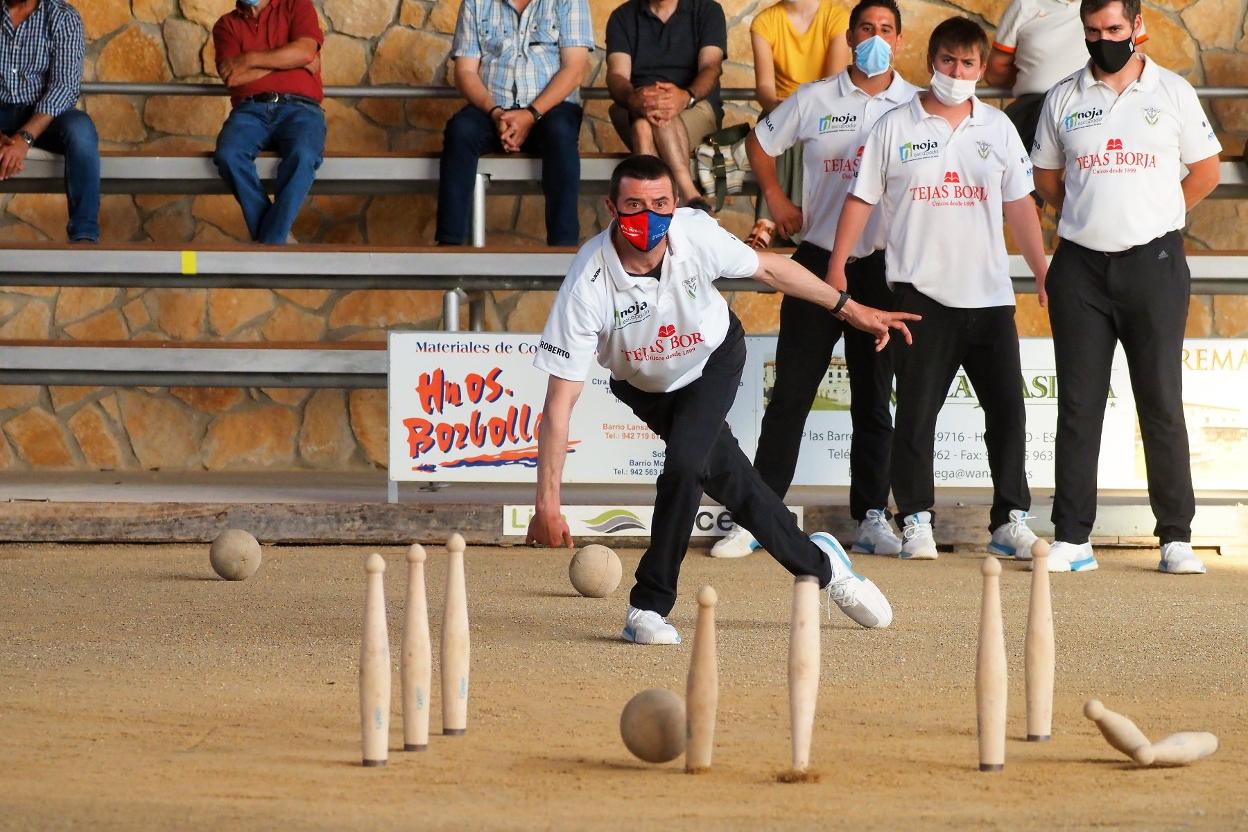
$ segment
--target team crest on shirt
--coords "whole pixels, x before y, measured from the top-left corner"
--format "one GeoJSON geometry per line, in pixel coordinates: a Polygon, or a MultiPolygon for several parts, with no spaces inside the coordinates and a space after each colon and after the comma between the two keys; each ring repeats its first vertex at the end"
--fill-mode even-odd
{"type": "Polygon", "coordinates": [[[1142,113],[1147,124],[1151,126],[1155,126],[1158,123],[1161,110],[1153,107],[1148,107],[1143,109],[1142,113]]]}
{"type": "Polygon", "coordinates": [[[686,293],[690,299],[696,299],[697,295],[697,278],[693,276],[683,278],[682,284],[686,293]]]}
{"type": "Polygon", "coordinates": [[[989,142],[979,141],[977,143],[978,154],[981,159],[987,160],[991,153],[992,147],[989,142]]]}
{"type": "Polygon", "coordinates": [[[902,163],[906,163],[940,156],[940,143],[932,138],[921,142],[906,142],[898,147],[899,158],[902,163]]]}
{"type": "Polygon", "coordinates": [[[1070,113],[1063,120],[1063,127],[1067,133],[1101,124],[1104,119],[1104,111],[1097,106],[1083,110],[1070,113]]]}
{"type": "Polygon", "coordinates": [[[857,115],[850,113],[842,114],[828,114],[820,117],[818,124],[818,133],[822,135],[830,133],[857,131],[857,115]]]}

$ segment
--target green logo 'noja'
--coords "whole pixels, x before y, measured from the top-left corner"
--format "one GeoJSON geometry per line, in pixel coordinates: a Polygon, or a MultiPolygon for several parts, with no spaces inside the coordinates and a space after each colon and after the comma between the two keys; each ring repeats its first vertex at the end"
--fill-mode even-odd
{"type": "Polygon", "coordinates": [[[613,534],[633,530],[645,530],[646,526],[636,514],[627,510],[619,508],[613,508],[585,521],[588,528],[596,532],[607,534],[613,534]]]}

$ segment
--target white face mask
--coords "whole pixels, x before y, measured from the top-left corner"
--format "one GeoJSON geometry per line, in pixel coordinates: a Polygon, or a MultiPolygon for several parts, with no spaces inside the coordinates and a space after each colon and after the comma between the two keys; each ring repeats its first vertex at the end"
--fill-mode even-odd
{"type": "Polygon", "coordinates": [[[941,103],[947,106],[956,106],[968,100],[974,93],[978,79],[955,79],[938,71],[933,70],[929,86],[930,90],[941,103]]]}

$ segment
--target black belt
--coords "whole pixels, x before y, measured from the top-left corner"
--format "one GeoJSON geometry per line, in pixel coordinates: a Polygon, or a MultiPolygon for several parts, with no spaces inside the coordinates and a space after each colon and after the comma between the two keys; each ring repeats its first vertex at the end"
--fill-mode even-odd
{"type": "Polygon", "coordinates": [[[294,94],[286,94],[269,92],[267,93],[259,93],[243,99],[240,103],[258,103],[265,104],[288,103],[300,103],[320,107],[320,103],[310,97],[294,94]]]}

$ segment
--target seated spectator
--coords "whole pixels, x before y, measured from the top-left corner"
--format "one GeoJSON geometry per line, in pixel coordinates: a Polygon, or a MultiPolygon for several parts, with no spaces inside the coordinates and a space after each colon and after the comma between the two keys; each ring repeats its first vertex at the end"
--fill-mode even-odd
{"type": "Polygon", "coordinates": [[[324,38],[311,0],[239,0],[235,9],[220,18],[213,29],[218,73],[230,89],[233,108],[219,135],[213,161],[239,203],[252,241],[270,244],[291,242],[291,228],[321,165],[326,133],[319,51],[324,38]],[[271,201],[258,176],[254,160],[263,151],[276,151],[280,156],[274,197],[271,201]]]}
{"type": "MultiPolygon", "coordinates": [[[[1012,0],[1003,15],[995,36],[983,81],[990,86],[1011,87],[1015,101],[1005,108],[1005,113],[1015,125],[1026,148],[1031,149],[1045,94],[1056,83],[1084,66],[1087,61],[1083,26],[1079,14],[1079,3],[1062,0],[1012,0]]],[[[1148,37],[1142,26],[1136,41],[1137,46],[1145,42],[1148,37]]]]}
{"type": "MultiPolygon", "coordinates": [[[[752,22],[750,29],[756,82],[756,97],[764,116],[772,111],[802,84],[839,74],[849,65],[849,47],[844,37],[849,19],[845,9],[830,0],[781,0],[758,14],[752,22]]],[[[802,143],[796,143],[776,159],[777,177],[785,195],[797,206],[802,205],[802,143]]],[[[756,223],[748,241],[753,248],[766,248],[771,242],[776,226],[763,198],[756,201],[756,223]]]]}
{"type": "Polygon", "coordinates": [[[0,181],[20,173],[31,145],[65,156],[65,181],[69,218],[67,232],[70,242],[97,242],[99,237],[100,169],[97,131],[88,114],[75,108],[82,76],[85,43],[83,23],[77,11],[62,0],[5,0],[0,29],[0,181]]]}
{"type": "Polygon", "coordinates": [[[672,169],[681,203],[710,212],[710,204],[702,199],[690,173],[690,152],[705,136],[719,129],[723,114],[718,84],[726,51],[726,24],[723,10],[715,0],[628,0],[612,12],[607,25],[607,84],[613,102],[609,113],[617,132],[634,153],[660,156],[672,169]]]}
{"type": "Polygon", "coordinates": [[[578,201],[580,178],[579,134],[583,113],[578,89],[586,77],[593,37],[587,0],[465,0],[460,7],[452,49],[455,85],[468,102],[446,125],[440,171],[436,240],[441,245],[464,245],[468,240],[473,190],[479,157],[486,153],[526,153],[541,156],[547,245],[572,247],[579,243],[578,201]]]}

